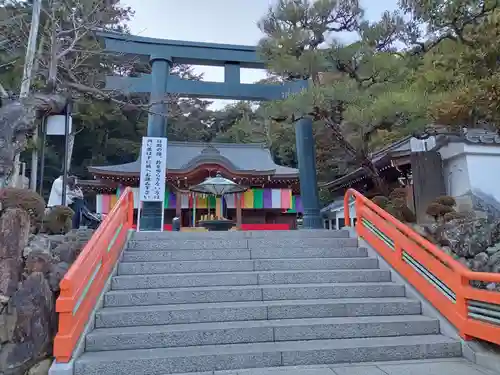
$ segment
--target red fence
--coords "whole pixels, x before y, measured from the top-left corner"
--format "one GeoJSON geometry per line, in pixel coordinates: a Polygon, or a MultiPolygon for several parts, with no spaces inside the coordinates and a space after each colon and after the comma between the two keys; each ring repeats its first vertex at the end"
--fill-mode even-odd
{"type": "Polygon", "coordinates": [[[500,274],[492,273],[473,272],[389,214],[357,191],[350,189],[345,196],[344,203],[345,221],[348,226],[350,222],[349,211],[349,203],[351,199],[355,198],[355,208],[357,217],[356,228],[357,234],[370,244],[381,256],[425,297],[444,316],[455,326],[463,339],[477,338],[500,345],[500,292],[478,289],[471,285],[471,281],[482,281],[488,283],[500,283],[500,274]]]}
{"type": "Polygon", "coordinates": [[[107,280],[119,257],[127,237],[127,233],[133,223],[133,194],[131,189],[127,188],[111,211],[106,217],[64,277],[60,284],[60,295],[56,303],[56,310],[59,314],[59,328],[54,344],[54,354],[58,362],[69,362],[80,338],[107,280]]]}

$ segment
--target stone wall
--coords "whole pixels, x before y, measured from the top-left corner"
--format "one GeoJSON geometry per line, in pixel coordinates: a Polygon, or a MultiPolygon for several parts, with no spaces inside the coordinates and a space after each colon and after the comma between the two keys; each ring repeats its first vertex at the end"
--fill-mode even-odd
{"type": "Polygon", "coordinates": [[[46,375],[52,360],[53,339],[57,331],[57,317],[55,305],[59,290],[59,283],[92,234],[91,230],[78,230],[62,235],[30,234],[30,216],[20,208],[5,209],[0,216],[0,375],[46,375]]]}
{"type": "Polygon", "coordinates": [[[500,203],[493,196],[489,195],[478,189],[474,189],[461,196],[456,197],[457,205],[457,210],[460,212],[468,212],[473,211],[480,217],[490,220],[500,219],[500,203]]]}

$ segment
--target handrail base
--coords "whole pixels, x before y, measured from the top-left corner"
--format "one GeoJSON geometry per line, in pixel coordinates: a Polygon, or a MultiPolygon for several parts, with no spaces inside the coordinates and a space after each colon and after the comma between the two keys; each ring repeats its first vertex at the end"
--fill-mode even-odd
{"type": "MultiPolygon", "coordinates": [[[[85,338],[95,327],[95,318],[97,311],[103,307],[105,294],[111,289],[112,278],[117,275],[119,260],[118,260],[106,281],[92,312],[91,313],[88,321],[80,337],[70,360],[65,363],[54,361],[49,370],[49,375],[74,375],[74,368],[76,359],[82,355],[85,348],[85,338]]],[[[129,230],[125,241],[124,248],[129,240],[134,230],[129,230]]]]}
{"type": "Polygon", "coordinates": [[[370,257],[377,257],[380,269],[391,271],[391,280],[405,285],[405,289],[408,297],[418,300],[421,304],[422,308],[422,315],[430,317],[438,320],[441,332],[444,335],[460,341],[462,346],[463,357],[470,361],[495,373],[500,373],[500,350],[496,352],[488,349],[485,344],[480,341],[475,339],[468,341],[461,338],[457,329],[420,293],[396,270],[388,264],[382,256],[365,241],[357,235],[356,230],[352,227],[347,228],[351,237],[358,237],[359,241],[359,246],[367,249],[370,257]]]}
{"type": "Polygon", "coordinates": [[[493,344],[485,343],[479,340],[473,340],[464,344],[465,347],[463,351],[465,357],[472,362],[478,365],[494,372],[495,373],[500,373],[500,347],[493,344]],[[494,347],[499,349],[497,350],[491,350],[490,345],[496,346],[494,347]]]}
{"type": "Polygon", "coordinates": [[[55,360],[52,364],[49,370],[49,375],[74,375],[74,365],[75,367],[74,359],[73,359],[69,361],[71,362],[65,363],[59,363],[55,360]]]}
{"type": "Polygon", "coordinates": [[[103,307],[105,293],[111,289],[111,282],[113,277],[116,276],[118,267],[118,262],[117,262],[104,286],[104,287],[94,307],[94,309],[91,313],[83,331],[76,345],[71,359],[66,363],[54,361],[49,370],[49,375],[74,375],[74,370],[75,362],[83,353],[85,349],[85,341],[86,337],[95,327],[95,318],[97,311],[103,307]]]}

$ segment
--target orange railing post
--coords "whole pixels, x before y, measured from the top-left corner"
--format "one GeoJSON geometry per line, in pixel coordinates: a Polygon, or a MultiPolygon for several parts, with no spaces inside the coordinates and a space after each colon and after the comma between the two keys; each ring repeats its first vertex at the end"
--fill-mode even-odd
{"type": "Polygon", "coordinates": [[[128,230],[132,228],[133,220],[133,194],[131,189],[127,188],[121,196],[109,215],[102,222],[62,280],[60,284],[60,295],[56,302],[56,310],[59,315],[59,323],[58,332],[54,341],[54,352],[57,362],[69,362],[93,311],[107,281],[120,255],[127,237],[128,230]]]}
{"type": "Polygon", "coordinates": [[[350,194],[350,190],[348,190],[346,194],[344,196],[344,223],[345,225],[350,227],[351,225],[350,209],[349,205],[349,201],[352,196],[352,194],[350,194]]]}
{"type": "Polygon", "coordinates": [[[127,204],[128,210],[128,217],[127,221],[130,226],[130,229],[133,225],[134,217],[134,195],[132,190],[130,189],[127,194],[128,196],[128,206],[127,204]]]}
{"type": "Polygon", "coordinates": [[[344,214],[346,226],[351,226],[349,203],[351,198],[355,198],[355,208],[357,221],[356,228],[358,235],[373,247],[381,256],[425,297],[457,329],[463,339],[476,338],[500,345],[500,319],[497,314],[500,309],[500,292],[478,289],[471,285],[471,281],[479,281],[489,283],[500,283],[500,274],[475,272],[468,270],[465,266],[419,235],[409,227],[402,223],[354,189],[349,189],[344,196],[344,214]]]}

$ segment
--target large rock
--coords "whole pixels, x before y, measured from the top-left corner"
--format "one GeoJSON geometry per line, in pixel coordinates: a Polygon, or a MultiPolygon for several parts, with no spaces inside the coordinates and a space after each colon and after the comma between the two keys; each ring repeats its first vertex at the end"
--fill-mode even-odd
{"type": "Polygon", "coordinates": [[[75,242],[63,242],[56,247],[53,251],[52,254],[54,258],[60,261],[72,264],[76,259],[79,254],[82,247],[79,243],[75,242]]]}
{"type": "Polygon", "coordinates": [[[461,257],[469,258],[473,258],[495,244],[500,242],[500,220],[495,220],[491,221],[483,218],[472,218],[468,219],[463,219],[453,220],[445,224],[442,229],[442,237],[454,253],[461,257]]]}
{"type": "Polygon", "coordinates": [[[0,351],[0,373],[7,375],[22,375],[37,362],[51,354],[53,337],[56,330],[56,317],[53,293],[42,272],[34,272],[24,281],[18,291],[12,296],[7,309],[7,314],[10,318],[13,325],[12,338],[8,343],[3,345],[0,351]]]}
{"type": "Polygon", "coordinates": [[[55,248],[61,243],[65,241],[64,235],[55,235],[51,236],[46,234],[38,234],[34,235],[31,235],[28,245],[23,249],[23,255],[26,259],[30,253],[34,251],[37,252],[42,252],[46,253],[50,255],[55,248]]]}
{"type": "Polygon", "coordinates": [[[6,209],[0,218],[0,303],[9,299],[17,290],[23,268],[23,257],[22,259],[23,250],[28,243],[30,232],[30,219],[28,213],[20,209],[6,209]]]}
{"type": "MultiPolygon", "coordinates": [[[[484,214],[479,217],[472,215],[466,215],[464,218],[452,220],[445,223],[436,223],[424,226],[418,225],[413,227],[418,233],[437,245],[446,253],[454,258],[472,271],[483,272],[500,273],[500,219],[496,219],[491,215],[484,214]]],[[[477,288],[500,291],[500,284],[483,282],[484,281],[472,280],[471,285],[477,288]]]]}
{"type": "Polygon", "coordinates": [[[50,359],[45,359],[34,366],[28,371],[27,375],[48,375],[50,368],[52,364],[52,360],[50,359]]]}

